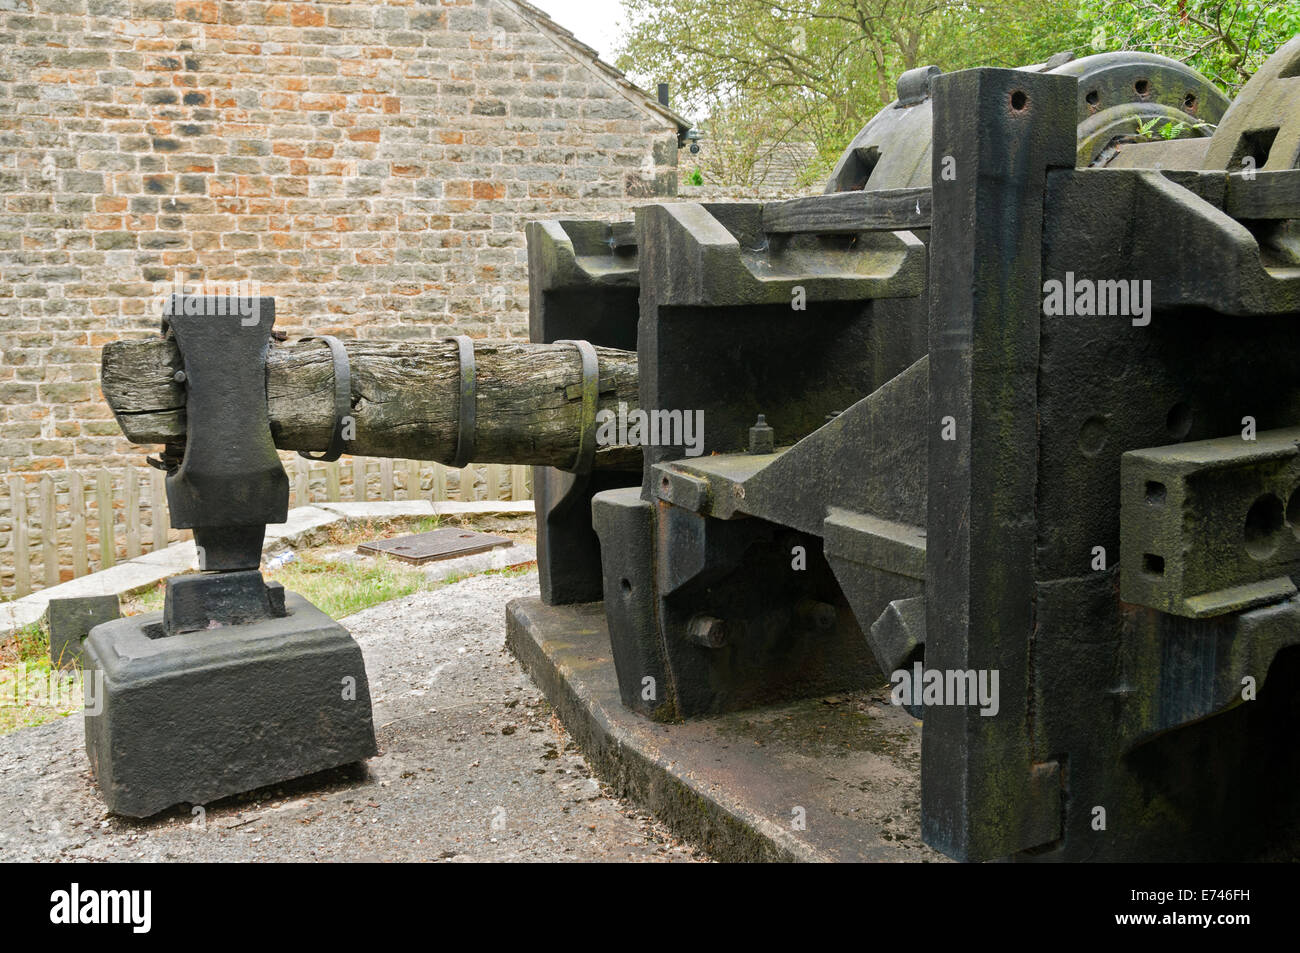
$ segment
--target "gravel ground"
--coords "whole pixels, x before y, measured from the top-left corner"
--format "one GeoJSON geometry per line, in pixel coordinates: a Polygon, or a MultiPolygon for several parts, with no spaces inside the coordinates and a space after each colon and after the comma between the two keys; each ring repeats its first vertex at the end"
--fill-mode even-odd
{"type": "Polygon", "coordinates": [[[228,861],[563,861],[688,861],[705,859],[635,807],[608,795],[504,645],[506,601],[538,591],[536,573],[513,577],[486,575],[373,607],[344,620],[363,649],[371,685],[380,755],[361,768],[340,769],[211,804],[193,813],[184,806],[143,823],[106,814],[85,761],[81,715],[0,737],[0,861],[159,860],[228,861]]]}

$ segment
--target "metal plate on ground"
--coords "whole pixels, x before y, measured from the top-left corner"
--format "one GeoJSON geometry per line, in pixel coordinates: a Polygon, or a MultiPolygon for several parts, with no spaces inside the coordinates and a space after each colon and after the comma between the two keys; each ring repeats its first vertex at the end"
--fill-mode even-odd
{"type": "Polygon", "coordinates": [[[499,547],[513,546],[511,539],[453,527],[449,527],[422,533],[405,535],[390,539],[367,542],[358,546],[357,553],[369,555],[386,555],[405,562],[417,565],[432,561],[453,558],[483,552],[499,547]]]}

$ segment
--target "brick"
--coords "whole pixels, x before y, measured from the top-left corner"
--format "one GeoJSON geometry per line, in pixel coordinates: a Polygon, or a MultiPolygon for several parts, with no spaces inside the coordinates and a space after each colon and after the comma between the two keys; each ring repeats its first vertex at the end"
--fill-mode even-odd
{"type": "Polygon", "coordinates": [[[342,334],[420,341],[453,329],[484,337],[523,337],[526,328],[527,282],[523,225],[540,217],[628,217],[633,204],[673,188],[677,158],[676,129],[651,108],[642,109],[610,89],[605,78],[496,4],[471,0],[442,3],[191,0],[41,0],[34,16],[0,4],[0,81],[11,104],[0,145],[0,464],[30,474],[75,465],[138,463],[144,449],[126,446],[98,392],[97,351],[108,341],[154,333],[153,288],[176,274],[258,280],[276,295],[281,326],[299,333],[320,314],[342,334]],[[643,177],[640,166],[648,154],[656,167],[643,177]],[[64,6],[91,20],[68,20],[64,6]],[[41,176],[52,161],[54,181],[41,176]]]}

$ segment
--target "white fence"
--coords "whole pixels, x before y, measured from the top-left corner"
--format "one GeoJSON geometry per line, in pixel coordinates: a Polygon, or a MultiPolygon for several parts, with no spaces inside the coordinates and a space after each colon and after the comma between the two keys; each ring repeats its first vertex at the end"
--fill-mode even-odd
{"type": "MultiPolygon", "coordinates": [[[[0,498],[0,596],[16,597],[114,565],[120,559],[132,558],[188,537],[188,533],[169,528],[163,473],[142,465],[120,469],[7,476],[0,498]]],[[[442,500],[531,500],[531,467],[475,464],[456,470],[428,461],[347,458],[334,463],[310,462],[298,456],[289,465],[291,507],[317,502],[423,499],[442,500]]]]}

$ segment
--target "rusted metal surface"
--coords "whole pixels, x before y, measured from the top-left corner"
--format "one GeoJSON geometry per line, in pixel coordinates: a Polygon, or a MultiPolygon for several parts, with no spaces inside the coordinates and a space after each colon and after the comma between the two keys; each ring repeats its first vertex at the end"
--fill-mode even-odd
{"type": "Polygon", "coordinates": [[[358,553],[369,555],[385,555],[398,560],[415,565],[488,551],[494,548],[512,546],[514,542],[508,538],[451,527],[415,534],[410,534],[388,539],[362,543],[357,548],[358,553]]]}

